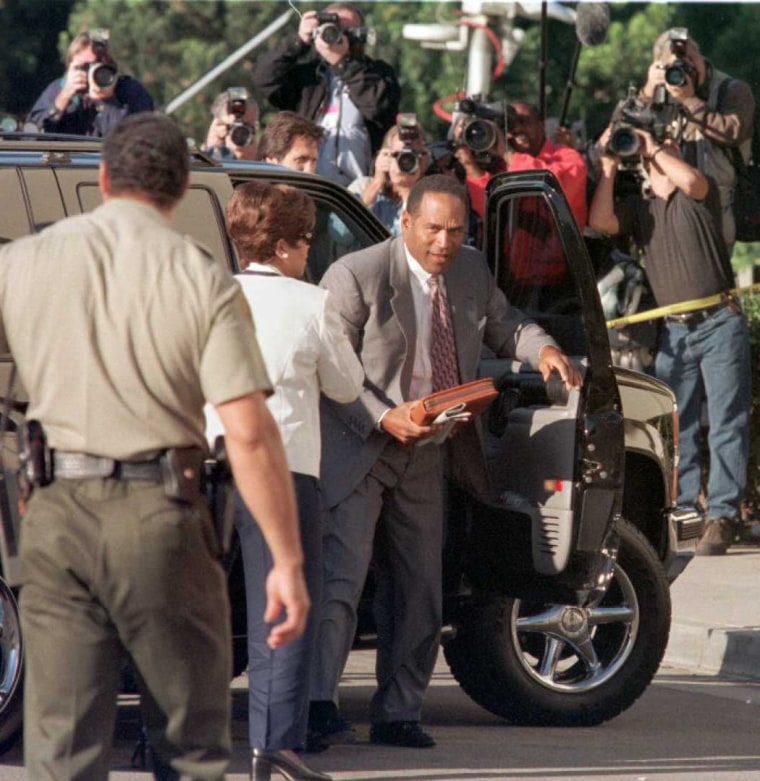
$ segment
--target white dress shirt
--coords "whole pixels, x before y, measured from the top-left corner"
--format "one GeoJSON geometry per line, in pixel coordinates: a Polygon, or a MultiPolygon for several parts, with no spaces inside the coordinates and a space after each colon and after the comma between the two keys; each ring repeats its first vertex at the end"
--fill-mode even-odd
{"type": "MultiPolygon", "coordinates": [[[[405,253],[410,273],[410,285],[412,293],[416,322],[416,340],[413,370],[410,386],[410,400],[417,399],[429,394],[432,390],[432,370],[431,355],[432,321],[431,294],[429,281],[432,275],[421,266],[404,244],[405,253]]],[[[445,282],[443,275],[439,275],[439,287],[445,298],[446,294],[445,282]]]]}
{"type": "MultiPolygon", "coordinates": [[[[363,384],[364,374],[361,364],[344,332],[339,314],[331,305],[328,291],[314,285],[284,276],[272,265],[251,263],[244,271],[236,276],[250,305],[256,328],[256,336],[275,392],[266,401],[282,435],[290,471],[319,477],[320,448],[319,391],[335,401],[346,403],[357,399],[363,384]]],[[[207,407],[207,437],[210,443],[222,432],[221,424],[214,410],[207,407]]]]}

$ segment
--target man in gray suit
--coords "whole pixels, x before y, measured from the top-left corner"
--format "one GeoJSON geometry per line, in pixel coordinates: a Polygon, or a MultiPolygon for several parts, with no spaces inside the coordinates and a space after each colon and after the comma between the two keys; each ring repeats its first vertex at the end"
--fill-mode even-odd
{"type": "Polygon", "coordinates": [[[416,425],[409,416],[413,401],[431,392],[434,368],[430,349],[434,338],[432,287],[438,285],[446,298],[455,351],[454,377],[463,383],[476,379],[482,344],[501,355],[529,363],[547,379],[556,370],[569,388],[581,384],[578,370],[541,328],[511,306],[495,283],[481,252],[462,245],[466,235],[467,193],[452,177],[437,175],[422,178],[412,190],[401,219],[402,235],[338,260],[328,269],[321,282],[331,293],[366,375],[363,393],[356,402],[343,405],[323,400],[321,421],[323,441],[321,479],[329,514],[324,535],[325,584],[311,694],[310,723],[312,745],[352,740],[354,730],[338,714],[338,685],[356,630],[356,610],[375,545],[377,589],[375,599],[378,642],[376,671],[378,686],[371,705],[371,742],[420,748],[434,746],[434,739],[420,728],[421,702],[433,671],[440,639],[442,588],[443,471],[470,489],[485,490],[483,460],[476,427],[468,424],[442,446],[423,442],[437,432],[437,427],[416,425]]]}

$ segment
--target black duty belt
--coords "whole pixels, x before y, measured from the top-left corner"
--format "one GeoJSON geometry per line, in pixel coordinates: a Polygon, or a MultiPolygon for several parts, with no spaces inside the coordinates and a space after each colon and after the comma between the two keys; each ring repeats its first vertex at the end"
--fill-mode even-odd
{"type": "Polygon", "coordinates": [[[694,326],[703,322],[716,313],[730,306],[729,302],[724,301],[711,306],[685,313],[669,315],[665,318],[667,322],[675,323],[687,326],[694,326]]]}
{"type": "Polygon", "coordinates": [[[55,478],[72,479],[83,479],[112,478],[126,480],[142,480],[158,482],[162,482],[163,478],[161,464],[159,458],[148,461],[120,461],[105,457],[95,456],[83,453],[54,450],[53,455],[53,474],[55,478]]]}

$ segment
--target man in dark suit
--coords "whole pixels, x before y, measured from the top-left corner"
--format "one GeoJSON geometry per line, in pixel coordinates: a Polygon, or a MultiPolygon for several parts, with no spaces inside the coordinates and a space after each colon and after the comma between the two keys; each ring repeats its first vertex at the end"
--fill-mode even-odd
{"type": "Polygon", "coordinates": [[[338,684],[355,634],[357,605],[372,555],[376,528],[375,554],[378,688],[371,703],[371,742],[423,748],[435,743],[420,727],[421,703],[436,661],[441,625],[441,565],[444,468],[457,481],[472,488],[484,489],[483,460],[475,425],[467,425],[443,446],[426,442],[438,427],[416,425],[409,416],[413,401],[437,389],[434,382],[438,361],[433,348],[441,337],[433,314],[440,311],[435,286],[443,294],[449,333],[453,331],[451,385],[475,380],[483,343],[499,355],[518,359],[539,369],[546,380],[556,370],[569,388],[580,385],[578,370],[541,328],[510,306],[495,282],[480,251],[462,245],[466,235],[467,190],[451,177],[436,175],[422,178],[413,188],[401,219],[402,235],[336,261],[320,282],[331,294],[366,373],[364,389],[358,401],[344,405],[323,400],[321,421],[323,440],[321,478],[329,515],[324,536],[325,586],[311,694],[310,723],[313,738],[334,742],[353,738],[351,726],[338,715],[338,684]]]}

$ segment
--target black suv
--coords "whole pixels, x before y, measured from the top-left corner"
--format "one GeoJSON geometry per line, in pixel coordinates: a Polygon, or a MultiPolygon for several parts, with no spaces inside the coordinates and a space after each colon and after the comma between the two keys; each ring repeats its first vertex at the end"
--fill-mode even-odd
{"type": "MultiPolygon", "coordinates": [[[[491,482],[496,489],[489,501],[450,487],[444,551],[444,653],[453,673],[465,691],[485,708],[518,724],[596,725],[630,706],[649,684],[665,652],[670,626],[669,586],[692,557],[704,520],[694,508],[675,508],[678,427],[673,395],[665,385],[648,376],[612,366],[606,327],[588,254],[555,178],[545,171],[498,175],[489,185],[484,247],[498,284],[514,304],[530,312],[578,361],[584,372],[583,388],[569,392],[523,365],[484,354],[480,373],[494,378],[501,395],[481,419],[491,482]]],[[[224,230],[223,209],[235,186],[252,179],[290,183],[311,195],[318,207],[317,230],[307,273],[316,283],[334,258],[387,238],[385,228],[345,189],[323,178],[263,164],[238,162],[218,164],[199,154],[193,157],[191,187],[176,215],[175,226],[206,246],[224,267],[236,269],[235,252],[224,230]]],[[[91,210],[101,202],[97,179],[100,145],[92,140],[11,134],[0,138],[0,187],[5,194],[0,219],[0,241],[11,241],[69,215],[91,210]]],[[[24,392],[13,386],[12,363],[7,355],[0,365],[0,408],[4,412],[0,490],[0,745],[12,742],[21,725],[22,643],[16,601],[19,579],[15,425],[23,418],[24,392]]],[[[228,561],[237,673],[245,666],[245,610],[240,561],[234,550],[228,561]]],[[[370,577],[362,606],[359,635],[372,636],[370,577]]]]}

